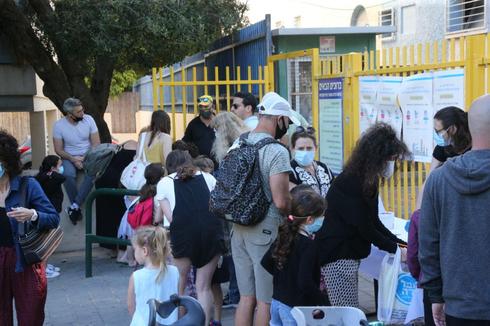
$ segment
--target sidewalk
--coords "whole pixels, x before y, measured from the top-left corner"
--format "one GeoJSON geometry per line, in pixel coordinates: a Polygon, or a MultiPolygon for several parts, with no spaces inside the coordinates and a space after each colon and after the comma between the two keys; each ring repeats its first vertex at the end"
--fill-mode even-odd
{"type": "MultiPolygon", "coordinates": [[[[93,269],[93,277],[85,279],[84,251],[56,254],[48,262],[61,268],[61,276],[48,280],[48,294],[46,308],[45,326],[125,325],[129,325],[130,319],[126,307],[127,286],[129,277],[133,270],[126,265],[116,263],[115,259],[110,259],[108,250],[96,248],[94,252],[93,269]]],[[[362,309],[367,312],[374,312],[374,302],[372,282],[360,277],[359,296],[362,309]]],[[[223,309],[223,326],[233,326],[234,309],[223,309]]]]}

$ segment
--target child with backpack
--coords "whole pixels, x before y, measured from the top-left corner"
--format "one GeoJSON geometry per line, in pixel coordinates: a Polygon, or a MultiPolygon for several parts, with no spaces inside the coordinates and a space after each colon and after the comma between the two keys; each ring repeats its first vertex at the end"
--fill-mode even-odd
{"type": "Polygon", "coordinates": [[[316,243],[313,241],[315,232],[319,230],[323,223],[323,218],[326,207],[326,201],[310,186],[302,184],[297,186],[291,190],[292,201],[291,214],[280,227],[277,239],[263,257],[261,264],[273,277],[273,293],[271,307],[271,315],[270,326],[296,324],[291,314],[292,306],[319,306],[328,305],[328,298],[320,290],[320,265],[317,255],[316,243]]]}
{"type": "MultiPolygon", "coordinates": [[[[136,230],[132,240],[132,245],[135,251],[135,257],[138,263],[144,266],[143,268],[134,272],[130,277],[128,289],[128,310],[132,318],[131,326],[147,325],[149,318],[149,309],[148,300],[153,299],[160,301],[166,301],[170,299],[170,296],[178,292],[179,273],[176,267],[166,263],[169,252],[169,248],[165,229],[159,226],[142,226],[136,230]]],[[[157,322],[166,325],[176,322],[178,318],[177,308],[169,317],[164,319],[157,317],[157,322]]]]}
{"type": "MultiPolygon", "coordinates": [[[[55,155],[48,155],[43,160],[38,173],[35,177],[41,186],[44,192],[51,203],[59,214],[62,210],[62,206],[64,195],[63,196],[62,185],[65,180],[61,158],[55,155]]],[[[47,263],[46,270],[46,278],[53,278],[60,275],[60,268],[47,263]]]]}
{"type": "MultiPolygon", "coordinates": [[[[165,168],[159,163],[152,163],[145,168],[144,175],[146,182],[140,190],[139,193],[139,197],[129,199],[131,198],[126,198],[126,202],[130,202],[127,210],[121,221],[118,233],[118,238],[130,239],[137,228],[141,226],[161,224],[164,220],[164,218],[158,202],[153,198],[156,194],[156,187],[158,183],[165,175],[165,168]]],[[[127,262],[129,266],[135,266],[136,264],[133,257],[133,250],[131,247],[127,247],[126,254],[118,260],[121,262],[127,262]]],[[[169,222],[163,223],[164,228],[169,222]]]]}

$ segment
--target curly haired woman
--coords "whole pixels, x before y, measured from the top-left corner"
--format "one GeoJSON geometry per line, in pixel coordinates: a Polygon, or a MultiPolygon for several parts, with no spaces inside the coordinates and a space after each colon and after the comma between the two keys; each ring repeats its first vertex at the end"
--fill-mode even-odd
{"type": "MultiPolygon", "coordinates": [[[[326,217],[322,227],[317,233],[314,241],[318,242],[322,267],[322,283],[326,288],[328,296],[332,305],[358,307],[358,272],[361,259],[368,257],[370,253],[372,244],[385,251],[392,253],[396,252],[398,244],[407,244],[390,232],[381,222],[378,216],[378,195],[380,178],[390,178],[394,172],[395,160],[405,158],[408,154],[408,150],[405,144],[397,138],[394,129],[389,125],[382,123],[378,123],[366,131],[355,147],[352,154],[343,171],[334,181],[327,195],[328,207],[326,211],[326,217]]],[[[402,256],[406,256],[406,249],[402,248],[402,256]]]]}
{"type": "Polygon", "coordinates": [[[215,129],[216,133],[216,138],[213,144],[212,151],[213,158],[219,163],[226,155],[229,149],[239,137],[243,133],[249,130],[244,124],[240,118],[234,114],[229,112],[222,112],[217,115],[213,119],[210,126],[215,129]]]}

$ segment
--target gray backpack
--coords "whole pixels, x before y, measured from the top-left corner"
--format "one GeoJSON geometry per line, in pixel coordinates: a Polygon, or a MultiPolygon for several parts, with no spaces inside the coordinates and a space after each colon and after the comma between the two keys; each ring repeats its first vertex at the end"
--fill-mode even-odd
{"type": "Polygon", "coordinates": [[[107,143],[103,143],[91,148],[86,154],[83,164],[83,166],[86,174],[95,178],[95,181],[102,176],[110,163],[115,154],[121,150],[121,146],[115,144],[107,143]]]}

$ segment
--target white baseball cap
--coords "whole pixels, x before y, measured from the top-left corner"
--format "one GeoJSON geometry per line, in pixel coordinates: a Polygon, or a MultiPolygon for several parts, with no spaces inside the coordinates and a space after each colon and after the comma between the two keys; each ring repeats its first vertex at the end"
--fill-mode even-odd
{"type": "Polygon", "coordinates": [[[267,92],[263,97],[261,102],[257,106],[259,114],[267,115],[280,116],[287,116],[293,124],[297,125],[301,125],[300,121],[295,117],[290,105],[283,97],[274,92],[267,92]]]}

